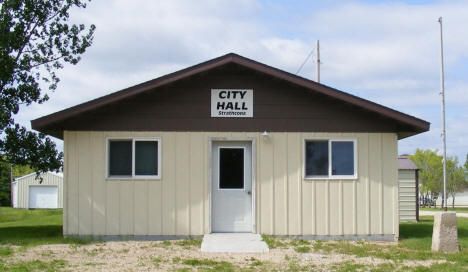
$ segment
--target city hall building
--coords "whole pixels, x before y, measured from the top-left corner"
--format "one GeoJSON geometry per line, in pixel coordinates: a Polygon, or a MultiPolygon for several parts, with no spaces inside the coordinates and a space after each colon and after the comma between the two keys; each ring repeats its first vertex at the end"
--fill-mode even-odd
{"type": "Polygon", "coordinates": [[[397,140],[430,130],[430,123],[369,101],[235,54],[228,54],[32,121],[33,129],[64,140],[64,207],[63,230],[65,236],[129,236],[152,239],[194,236],[217,232],[248,232],[272,235],[322,239],[326,238],[396,240],[399,234],[397,140]]]}

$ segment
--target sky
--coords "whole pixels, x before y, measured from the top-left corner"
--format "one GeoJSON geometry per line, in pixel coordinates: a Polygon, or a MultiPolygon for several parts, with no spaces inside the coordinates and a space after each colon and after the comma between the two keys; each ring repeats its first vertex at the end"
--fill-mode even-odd
{"type": "MultiPolygon", "coordinates": [[[[57,73],[61,80],[56,91],[50,94],[50,100],[41,105],[35,104],[23,108],[14,119],[29,128],[31,120],[166,74],[232,52],[289,72],[295,73],[310,52],[315,49],[315,41],[320,39],[321,83],[378,103],[425,120],[431,123],[431,131],[399,141],[399,154],[414,153],[416,148],[441,150],[440,55],[440,38],[438,18],[443,16],[446,104],[447,156],[456,156],[464,163],[468,150],[468,7],[468,1],[434,1],[424,0],[402,1],[348,1],[344,0],[312,1],[301,0],[279,1],[240,0],[234,1],[206,0],[182,1],[111,0],[90,2],[86,9],[72,11],[71,21],[97,26],[93,44],[82,57],[82,61],[76,65],[68,65],[57,73]]],[[[311,79],[315,78],[315,66],[311,57],[298,75],[311,79]]],[[[62,149],[62,142],[57,140],[58,147],[62,149]]]]}

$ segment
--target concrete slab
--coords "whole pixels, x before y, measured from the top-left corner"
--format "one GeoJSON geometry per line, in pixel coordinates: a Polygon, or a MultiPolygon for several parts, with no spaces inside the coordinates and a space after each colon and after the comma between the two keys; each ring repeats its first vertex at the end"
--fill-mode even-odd
{"type": "Polygon", "coordinates": [[[269,249],[267,245],[259,234],[245,233],[214,233],[204,235],[201,247],[201,252],[234,253],[268,253],[269,249]]]}

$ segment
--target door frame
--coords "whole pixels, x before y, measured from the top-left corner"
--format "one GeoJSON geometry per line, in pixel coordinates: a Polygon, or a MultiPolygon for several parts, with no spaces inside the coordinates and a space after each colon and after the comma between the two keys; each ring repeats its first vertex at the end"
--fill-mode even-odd
{"type": "Polygon", "coordinates": [[[213,170],[213,159],[212,154],[213,150],[213,142],[249,142],[251,145],[251,184],[252,199],[251,208],[251,215],[252,229],[251,233],[257,233],[256,228],[256,169],[256,137],[208,137],[208,188],[208,199],[209,213],[209,233],[212,233],[212,218],[213,212],[212,212],[213,176],[212,172],[213,170]]]}

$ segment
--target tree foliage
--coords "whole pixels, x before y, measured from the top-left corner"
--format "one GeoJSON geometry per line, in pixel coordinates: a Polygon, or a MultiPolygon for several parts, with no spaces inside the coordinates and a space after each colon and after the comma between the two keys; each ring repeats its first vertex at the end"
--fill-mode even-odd
{"type": "Polygon", "coordinates": [[[468,170],[468,155],[467,153],[465,162],[464,167],[467,172],[468,170]]]}
{"type": "Polygon", "coordinates": [[[452,198],[452,207],[454,207],[456,194],[457,193],[462,191],[466,185],[466,183],[464,175],[464,168],[460,166],[459,166],[457,157],[453,158],[449,158],[448,157],[446,166],[447,172],[447,196],[451,196],[452,198]]]}
{"type": "Polygon", "coordinates": [[[37,171],[60,170],[62,163],[62,153],[57,151],[54,142],[41,133],[29,131],[15,122],[14,117],[23,105],[27,106],[35,102],[42,103],[49,98],[47,92],[56,90],[59,80],[55,71],[64,68],[64,63],[77,64],[80,60],[81,56],[92,43],[95,25],[88,26],[70,23],[70,10],[74,8],[85,8],[87,0],[2,0],[0,6],[0,136],[0,148],[1,158],[16,165],[28,165],[37,171]]]}
{"type": "Polygon", "coordinates": [[[8,163],[0,161],[0,206],[11,206],[11,166],[13,171],[13,178],[23,176],[34,172],[28,165],[22,166],[18,165],[12,166],[8,163]]]}
{"type": "MultiPolygon", "coordinates": [[[[437,155],[437,151],[416,149],[415,155],[410,156],[410,159],[419,167],[419,180],[421,185],[421,193],[426,194],[430,194],[438,196],[443,194],[443,156],[437,155]]],[[[453,201],[451,205],[454,205],[455,198],[455,194],[463,189],[467,184],[464,177],[464,171],[463,167],[459,165],[458,157],[451,158],[447,157],[446,169],[447,177],[446,183],[447,196],[452,196],[453,201]]]]}
{"type": "Polygon", "coordinates": [[[419,181],[421,185],[421,193],[425,194],[430,193],[437,195],[443,190],[441,181],[443,169],[442,168],[442,156],[437,155],[436,151],[416,149],[415,153],[409,157],[416,165],[419,169],[419,181]]]}
{"type": "Polygon", "coordinates": [[[10,176],[10,165],[4,162],[0,162],[0,206],[10,206],[11,201],[10,200],[11,185],[10,182],[11,177],[10,176]]]}

